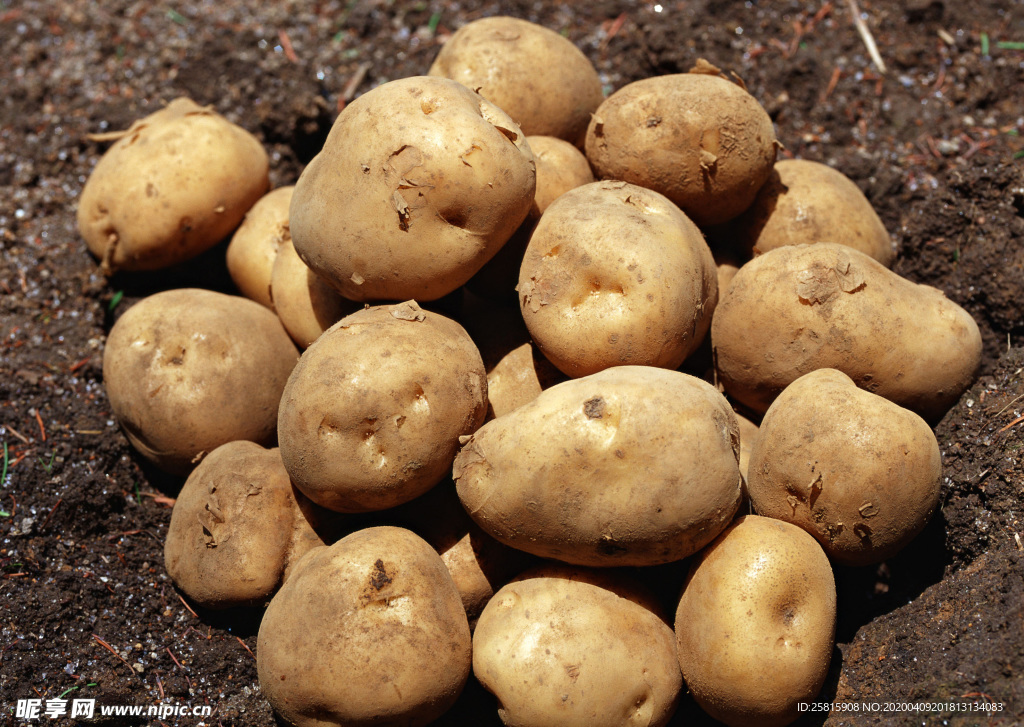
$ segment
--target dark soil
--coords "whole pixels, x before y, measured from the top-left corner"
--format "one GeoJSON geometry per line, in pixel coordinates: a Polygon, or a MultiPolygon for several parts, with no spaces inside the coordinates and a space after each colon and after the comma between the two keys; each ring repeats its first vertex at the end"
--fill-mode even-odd
{"type": "MultiPolygon", "coordinates": [[[[211,704],[216,711],[205,723],[262,727],[275,721],[258,688],[253,651],[260,612],[192,613],[164,573],[162,543],[179,481],[142,466],[108,412],[100,371],[105,335],[116,316],[142,295],[187,284],[230,290],[221,247],[177,271],[104,279],[76,232],[75,207],[83,183],[105,148],[86,135],[121,128],[179,95],[187,94],[257,134],[271,152],[274,185],[290,183],[319,149],[351,79],[365,73],[354,94],[397,77],[424,73],[447,33],[480,15],[512,14],[561,30],[592,58],[610,90],[647,75],[685,71],[700,57],[740,75],[773,116],[786,155],[825,161],[852,177],[867,194],[900,247],[899,274],[938,287],[976,317],[985,339],[984,376],[937,428],[946,466],[942,510],[905,552],[880,567],[838,570],[840,624],[832,677],[822,700],[989,703],[1003,706],[994,712],[835,713],[828,724],[1020,724],[1024,718],[1024,462],[1024,359],[1020,305],[1024,292],[1024,52],[1004,44],[1024,41],[1024,4],[1019,0],[861,0],[862,9],[889,69],[884,77],[876,72],[844,2],[603,2],[558,5],[535,2],[462,2],[455,11],[439,0],[172,3],[0,0],[0,247],[0,434],[6,454],[0,505],[0,724],[25,724],[13,715],[16,699],[95,698],[98,704],[211,704]]],[[[494,702],[473,682],[447,724],[493,723],[494,702]]],[[[697,711],[684,701],[677,722],[697,711]]],[[[165,723],[200,724],[190,716],[165,723]]]]}

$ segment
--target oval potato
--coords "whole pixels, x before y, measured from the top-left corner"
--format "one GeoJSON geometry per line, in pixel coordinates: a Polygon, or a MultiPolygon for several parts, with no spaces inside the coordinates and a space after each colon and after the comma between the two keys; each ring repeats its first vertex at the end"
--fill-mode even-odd
{"type": "Polygon", "coordinates": [[[631,366],[610,368],[598,374],[556,385],[511,413],[488,422],[467,441],[453,464],[458,494],[467,511],[483,530],[499,541],[533,554],[580,565],[655,565],[685,558],[710,541],[734,517],[740,502],[739,437],[735,416],[722,395],[710,385],[686,374],[656,368],[631,366]]]}
{"type": "Polygon", "coordinates": [[[728,395],[757,413],[764,413],[783,389],[802,375],[821,368],[836,368],[851,377],[857,385],[936,422],[975,379],[981,362],[982,343],[978,326],[968,313],[937,289],[905,280],[867,255],[838,243],[777,247],[741,267],[717,307],[711,329],[719,379],[728,395]]]}
{"type": "Polygon", "coordinates": [[[226,260],[229,274],[241,294],[273,310],[274,306],[270,293],[272,270],[280,246],[285,239],[290,239],[288,210],[295,186],[287,186],[273,190],[260,199],[247,213],[243,222],[233,235],[226,252],[226,260]]]}

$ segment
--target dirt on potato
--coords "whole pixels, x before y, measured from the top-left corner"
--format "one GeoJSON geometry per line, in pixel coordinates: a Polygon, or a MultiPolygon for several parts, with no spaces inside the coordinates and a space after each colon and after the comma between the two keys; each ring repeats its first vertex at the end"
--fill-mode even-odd
{"type": "MultiPolygon", "coordinates": [[[[171,287],[196,286],[231,292],[222,244],[194,262],[164,272],[103,277],[75,228],[75,207],[84,182],[107,145],[88,136],[118,130],[183,94],[256,134],[270,152],[273,185],[293,184],[346,102],[386,80],[425,72],[445,37],[470,19],[501,13],[539,22],[569,37],[593,60],[608,92],[647,75],[688,71],[700,57],[741,77],[775,122],[782,155],[827,162],[852,178],[871,201],[900,248],[895,270],[910,279],[936,286],[975,315],[986,343],[983,376],[937,428],[945,468],[941,512],[910,547],[880,567],[837,570],[839,626],[832,670],[822,701],[991,704],[998,711],[813,713],[807,724],[1019,725],[1024,713],[1024,460],[1024,351],[1024,173],[1024,108],[1024,5],[1020,1],[860,0],[860,8],[888,69],[883,76],[872,62],[844,1],[720,3],[713,0],[569,3],[408,0],[180,3],[0,1],[0,248],[0,437],[4,452],[0,507],[0,725],[29,724],[15,713],[17,700],[66,700],[65,713],[31,723],[273,726],[276,720],[258,687],[254,657],[260,610],[211,613],[187,605],[163,571],[163,541],[180,479],[161,474],[142,462],[113,421],[100,377],[104,339],[114,320],[137,299],[171,287]],[[160,704],[210,708],[211,716],[100,716],[101,708],[160,704]],[[95,699],[95,720],[70,717],[74,699],[95,699]]],[[[455,725],[496,723],[495,703],[472,678],[460,703],[440,723],[455,725]]],[[[673,725],[700,712],[685,698],[673,725]]]]}

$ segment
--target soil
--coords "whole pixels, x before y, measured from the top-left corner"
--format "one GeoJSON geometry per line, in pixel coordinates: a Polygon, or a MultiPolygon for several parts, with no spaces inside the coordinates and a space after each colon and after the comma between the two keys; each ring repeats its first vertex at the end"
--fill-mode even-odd
{"type": "MultiPolygon", "coordinates": [[[[937,427],[945,468],[941,511],[911,547],[880,567],[837,570],[840,620],[831,676],[821,698],[840,705],[864,701],[990,703],[992,711],[852,712],[807,715],[811,724],[1021,724],[1024,720],[1024,461],[1024,357],[1019,299],[1024,295],[1024,50],[1024,2],[997,0],[861,0],[861,9],[889,69],[884,76],[873,66],[845,2],[601,2],[572,4],[420,0],[175,3],[0,0],[0,43],[2,47],[0,118],[0,432],[5,454],[0,501],[0,724],[25,724],[14,715],[16,699],[95,698],[98,704],[210,704],[215,710],[205,724],[264,726],[276,721],[257,684],[254,654],[260,611],[212,613],[188,606],[163,571],[162,542],[180,481],[142,464],[110,416],[100,373],[105,336],[116,317],[138,298],[169,287],[197,285],[230,292],[221,246],[177,270],[104,279],[76,232],[75,207],[82,185],[105,147],[87,135],[122,128],[181,94],[209,105],[257,135],[271,152],[273,184],[290,184],[320,147],[344,100],[389,79],[423,73],[449,32],[482,15],[513,14],[562,31],[594,61],[610,91],[647,75],[686,71],[701,57],[741,76],[775,121],[785,155],[825,161],[852,177],[871,200],[901,250],[895,270],[912,280],[936,286],[974,315],[986,341],[982,377],[937,427]]],[[[458,707],[441,721],[447,725],[495,723],[494,701],[472,679],[458,707]]],[[[674,723],[707,722],[686,696],[674,723]]],[[[88,724],[155,724],[120,717],[88,724]]],[[[163,724],[200,724],[198,717],[170,717],[163,724]]],[[[75,720],[43,718],[42,723],[73,724],[75,720]]]]}

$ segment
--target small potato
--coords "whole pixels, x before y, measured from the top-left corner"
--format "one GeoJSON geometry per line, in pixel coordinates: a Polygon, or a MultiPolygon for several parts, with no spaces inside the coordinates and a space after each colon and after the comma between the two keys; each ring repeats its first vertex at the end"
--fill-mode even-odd
{"type": "Polygon", "coordinates": [[[499,699],[499,715],[505,724],[520,727],[593,727],[631,725],[658,727],[667,723],[675,710],[682,683],[672,631],[649,594],[620,575],[550,565],[527,572],[496,593],[480,617],[473,639],[473,672],[481,683],[499,699]]]}
{"type": "Polygon", "coordinates": [[[385,509],[413,499],[437,484],[449,471],[462,436],[474,432],[486,415],[486,376],[479,352],[462,327],[446,317],[422,309],[413,301],[396,305],[372,307],[347,316],[325,332],[305,353],[289,380],[281,401],[278,429],[282,458],[294,484],[314,502],[338,512],[361,512],[385,509]]]}
{"type": "Polygon", "coordinates": [[[280,244],[278,253],[273,265],[271,277],[271,295],[273,307],[290,336],[303,349],[307,348],[327,329],[343,317],[360,309],[362,305],[344,298],[306,265],[295,251],[289,235],[280,244]]]}
{"type": "Polygon", "coordinates": [[[586,141],[586,155],[599,178],[623,180],[664,194],[699,226],[722,224],[743,212],[752,202],[771,172],[778,146],[770,117],[756,100],[740,86],[717,75],[713,75],[702,71],[653,77],[630,83],[606,99],[591,118],[586,141]]]}
{"type": "Polygon", "coordinates": [[[566,192],[594,181],[593,174],[585,157],[575,146],[560,139],[546,136],[528,136],[527,140],[535,156],[537,166],[536,189],[533,204],[527,217],[513,235],[491,260],[467,283],[467,287],[478,295],[496,300],[515,299],[514,289],[518,281],[521,264],[530,238],[542,215],[553,201],[566,192]]]}
{"type": "Polygon", "coordinates": [[[735,416],[723,396],[709,384],[682,373],[649,367],[614,367],[594,375],[553,386],[531,402],[488,423],[467,440],[454,463],[453,474],[463,506],[480,527],[498,541],[533,554],[584,566],[655,565],[682,559],[707,544],[734,517],[740,502],[739,437],[735,416]]]}
{"type": "Polygon", "coordinates": [[[753,204],[737,221],[734,227],[741,244],[753,248],[757,255],[784,245],[832,242],[849,246],[872,257],[887,267],[891,266],[897,254],[889,235],[874,209],[855,183],[843,174],[823,164],[807,160],[783,160],[776,163],[772,174],[760,190],[753,204]]]}
{"type": "Polygon", "coordinates": [[[719,379],[728,395],[757,413],[764,413],[780,391],[802,375],[821,368],[836,368],[851,377],[857,385],[936,422],[971,384],[980,368],[982,345],[979,328],[970,315],[936,289],[905,280],[865,254],[834,242],[776,248],[742,266],[717,307],[711,329],[719,379]]]}
{"type": "Polygon", "coordinates": [[[260,199],[247,213],[243,222],[233,236],[225,254],[229,274],[241,294],[273,310],[274,306],[270,292],[272,268],[282,241],[291,237],[288,231],[288,213],[294,185],[273,190],[260,199]]]}
{"type": "Polygon", "coordinates": [[[942,471],[940,450],[933,431],[921,417],[881,397],[858,388],[848,376],[833,369],[821,369],[802,376],[785,389],[768,410],[750,460],[749,494],[757,513],[796,524],[816,538],[830,558],[847,565],[864,565],[880,562],[900,550],[922,530],[938,506],[942,471]]]}
{"type": "Polygon", "coordinates": [[[715,719],[733,727],[774,727],[791,723],[799,716],[798,703],[815,701],[826,678],[833,648],[836,619],[836,591],[831,565],[816,541],[800,528],[778,520],[750,515],[740,517],[699,554],[692,566],[677,610],[675,627],[679,661],[686,684],[699,705],[715,719]]]}
{"type": "Polygon", "coordinates": [[[478,19],[462,27],[445,42],[429,71],[429,75],[450,78],[474,90],[508,113],[527,135],[555,136],[581,147],[590,116],[603,101],[603,90],[599,76],[587,57],[572,43],[554,31],[521,19],[497,16],[478,19]]]}
{"type": "Polygon", "coordinates": [[[328,547],[315,549],[304,557],[270,603],[260,626],[257,645],[257,666],[261,691],[284,720],[297,727],[421,726],[437,718],[455,703],[468,677],[472,658],[469,626],[459,595],[439,555],[423,539],[402,528],[377,527],[361,530],[328,547]]]}
{"type": "Polygon", "coordinates": [[[584,185],[562,195],[547,209],[530,240],[520,272],[518,289],[523,318],[536,344],[548,359],[570,377],[585,376],[615,365],[644,365],[676,369],[700,344],[709,328],[718,293],[716,270],[711,253],[698,228],[664,196],[632,184],[606,181],[584,185]]]}
{"type": "Polygon", "coordinates": [[[521,129],[501,109],[464,86],[444,78],[414,77],[393,81],[373,89],[346,106],[333,125],[322,151],[306,167],[297,183],[290,210],[291,232],[296,251],[309,266],[349,300],[436,300],[464,285],[500,248],[527,216],[535,191],[535,161],[521,129]]]}
{"type": "Polygon", "coordinates": [[[441,483],[417,499],[382,513],[389,523],[412,530],[433,546],[441,556],[460,594],[472,629],[483,609],[497,590],[532,563],[534,559],[522,552],[503,545],[484,533],[465,512],[457,495],[453,481],[441,483]]]}
{"type": "Polygon", "coordinates": [[[92,253],[100,258],[103,272],[110,275],[118,270],[156,270],[190,259],[227,237],[269,187],[268,156],[257,139],[242,128],[186,98],[178,98],[163,109],[134,123],[100,159],[82,190],[77,213],[79,230],[92,253]]]}
{"type": "Polygon", "coordinates": [[[266,445],[273,441],[279,401],[287,380],[298,359],[298,351],[273,313],[252,300],[199,289],[179,289],[157,293],[137,303],[118,319],[108,337],[103,360],[103,377],[112,412],[133,446],[156,465],[173,474],[188,474],[205,455],[226,442],[247,440],[266,445]]]}
{"type": "Polygon", "coordinates": [[[759,426],[748,419],[736,413],[736,418],[738,423],[740,436],[739,468],[745,482],[748,481],[748,468],[752,450],[759,434],[759,426]]]}
{"type": "Polygon", "coordinates": [[[210,453],[188,478],[174,504],[164,549],[167,572],[178,587],[193,601],[206,608],[219,609],[265,603],[287,576],[293,565],[309,550],[325,543],[315,529],[324,525],[311,504],[299,505],[305,498],[292,487],[277,449],[267,450],[252,442],[236,441],[221,446],[210,453]]]}

